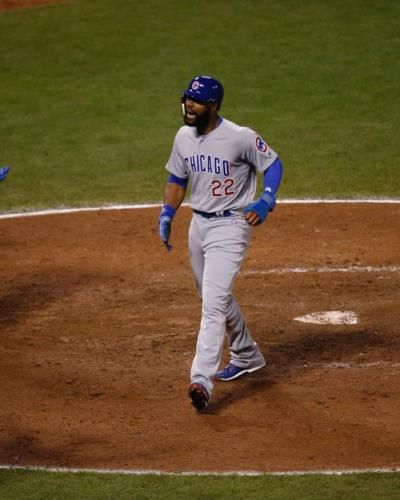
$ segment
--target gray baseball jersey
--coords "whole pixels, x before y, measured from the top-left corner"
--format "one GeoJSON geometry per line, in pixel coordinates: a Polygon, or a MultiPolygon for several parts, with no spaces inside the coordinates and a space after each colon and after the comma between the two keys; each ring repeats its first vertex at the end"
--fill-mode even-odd
{"type": "Polygon", "coordinates": [[[264,172],[276,159],[277,155],[259,135],[252,129],[240,126],[226,119],[221,119],[220,125],[207,135],[199,135],[195,127],[184,126],[180,128],[176,135],[171,155],[166,167],[169,172],[181,178],[189,179],[191,184],[191,192],[189,202],[192,209],[208,212],[214,212],[226,210],[240,210],[253,200],[256,192],[257,171],[264,172]]]}

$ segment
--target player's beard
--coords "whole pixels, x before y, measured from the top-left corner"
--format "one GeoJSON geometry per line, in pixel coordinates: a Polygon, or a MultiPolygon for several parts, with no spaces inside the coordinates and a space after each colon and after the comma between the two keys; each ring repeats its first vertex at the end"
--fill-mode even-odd
{"type": "Polygon", "coordinates": [[[211,110],[207,107],[203,114],[198,114],[194,113],[192,114],[196,117],[194,119],[190,119],[187,115],[187,110],[185,110],[185,113],[183,117],[184,119],[184,123],[188,126],[192,127],[196,127],[199,132],[206,129],[208,126],[211,120],[211,110]]]}

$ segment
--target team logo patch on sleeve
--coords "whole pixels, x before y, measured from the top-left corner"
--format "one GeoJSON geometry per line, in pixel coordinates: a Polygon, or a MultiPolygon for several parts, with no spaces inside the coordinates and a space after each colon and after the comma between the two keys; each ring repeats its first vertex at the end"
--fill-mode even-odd
{"type": "Polygon", "coordinates": [[[268,148],[268,146],[266,142],[259,136],[257,136],[256,141],[256,147],[260,152],[265,153],[267,152],[268,148]]]}

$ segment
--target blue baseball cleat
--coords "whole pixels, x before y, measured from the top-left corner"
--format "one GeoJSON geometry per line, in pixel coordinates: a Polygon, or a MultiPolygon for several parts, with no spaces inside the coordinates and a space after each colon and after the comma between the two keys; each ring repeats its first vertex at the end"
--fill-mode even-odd
{"type": "Polygon", "coordinates": [[[5,166],[0,168],[0,181],[4,180],[7,176],[10,169],[9,167],[5,166]]]}
{"type": "Polygon", "coordinates": [[[263,362],[253,367],[248,368],[244,367],[239,367],[230,362],[224,369],[217,372],[215,376],[215,380],[226,381],[230,381],[236,379],[245,374],[254,372],[264,367],[266,363],[263,360],[263,362]]]}

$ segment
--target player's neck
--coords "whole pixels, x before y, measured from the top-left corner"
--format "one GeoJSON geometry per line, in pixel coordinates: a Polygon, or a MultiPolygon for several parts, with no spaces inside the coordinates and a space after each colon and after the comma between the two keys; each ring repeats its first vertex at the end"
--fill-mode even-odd
{"type": "Polygon", "coordinates": [[[218,127],[222,121],[222,117],[221,119],[217,113],[215,116],[212,116],[208,124],[202,127],[196,127],[197,129],[197,133],[200,135],[207,135],[218,127]]]}

